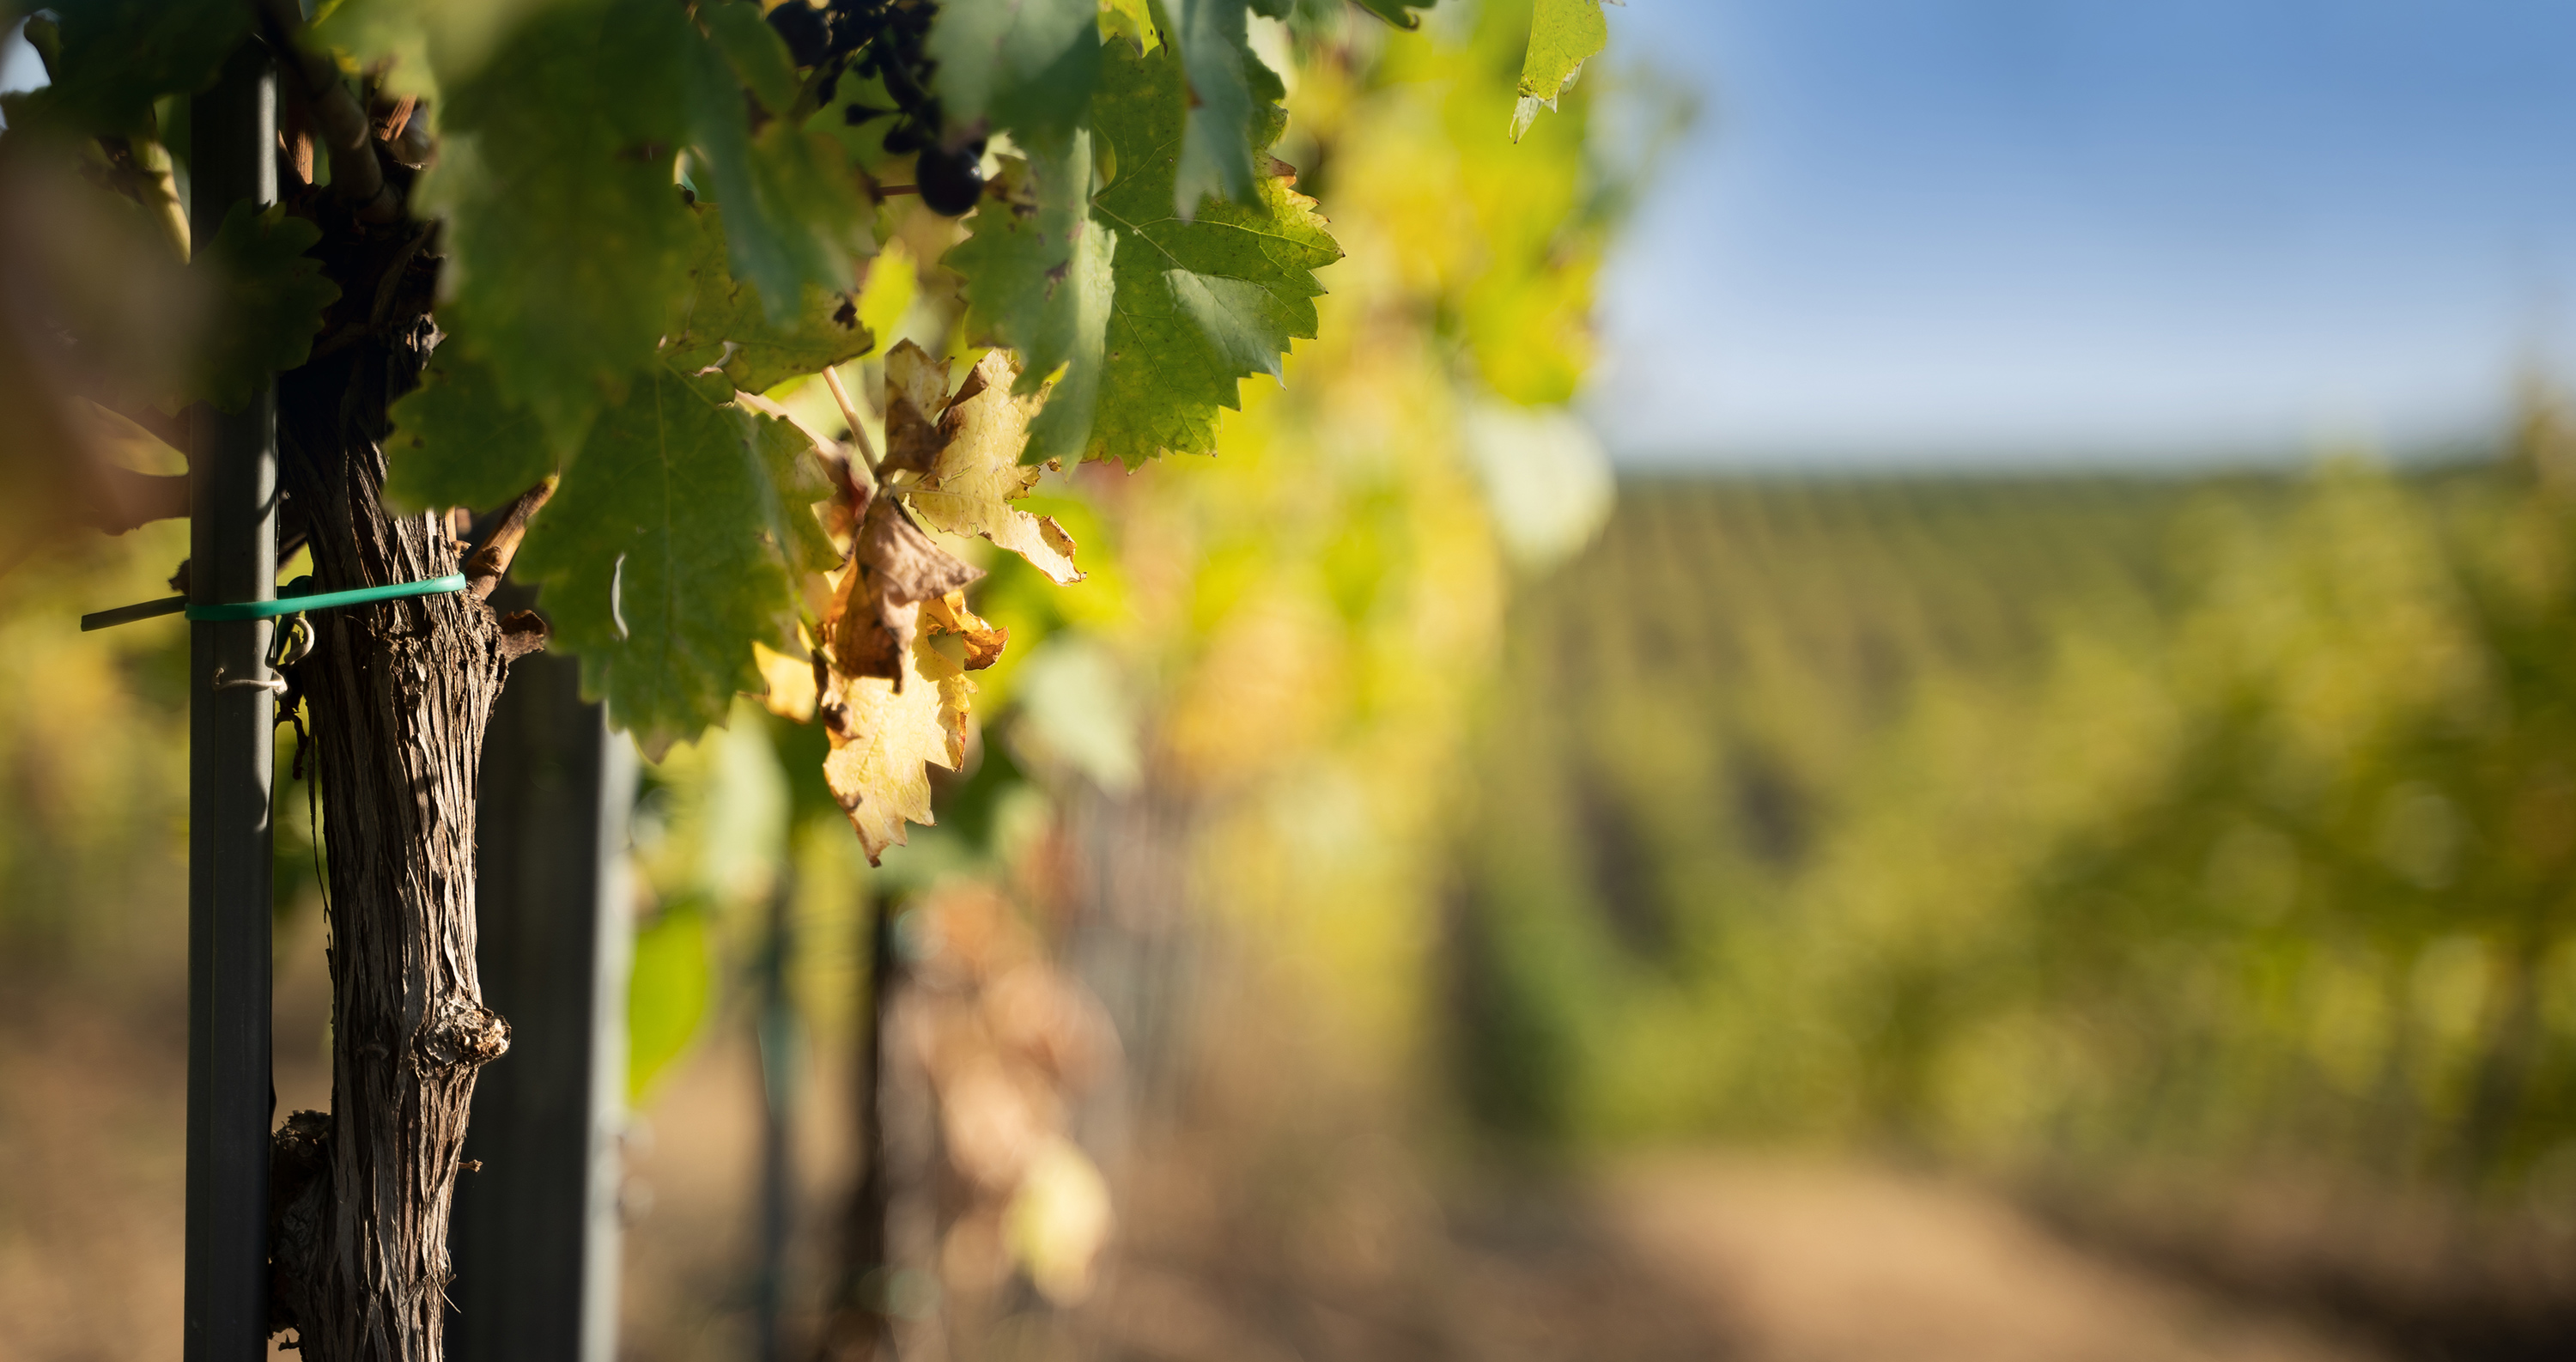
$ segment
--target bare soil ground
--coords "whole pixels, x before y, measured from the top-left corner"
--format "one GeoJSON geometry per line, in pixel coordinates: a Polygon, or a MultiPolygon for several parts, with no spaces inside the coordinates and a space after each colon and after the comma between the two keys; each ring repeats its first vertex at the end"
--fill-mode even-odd
{"type": "MultiPolygon", "coordinates": [[[[1140,1147],[1123,1169],[1121,1257],[1091,1305],[992,1356],[1086,1356],[1154,1362],[1373,1359],[1741,1359],[1745,1362],[2384,1362],[2369,1346],[2288,1314],[2218,1297],[2130,1259],[2080,1248],[1986,1191],[1850,1162],[1703,1152],[1627,1161],[1591,1175],[1485,1176],[1433,1191],[1403,1150],[1359,1132],[1314,1144],[1176,1140],[1140,1147]]],[[[178,1342],[183,1041],[176,998],[102,1004],[17,981],[0,993],[0,1362],[84,1362],[176,1356],[178,1342]]],[[[642,1362],[745,1358],[756,1088],[747,1046],[718,1035],[657,1097],[651,1146],[636,1154],[638,1218],[630,1228],[626,1355],[642,1362]]],[[[791,1302],[811,1306],[839,1170],[811,1168],[791,1302]]],[[[318,1041],[281,1029],[280,1108],[316,1096],[318,1041]]],[[[821,1091],[803,1138],[809,1153],[836,1147],[835,1095],[821,1091]]],[[[281,1024],[292,1018],[306,982],[282,979],[281,1024]]]]}
{"type": "Polygon", "coordinates": [[[2274,1311],[2250,1308],[2076,1248],[1990,1193],[1934,1178],[1863,1165],[1793,1157],[1694,1153],[1624,1163],[1601,1179],[1599,1206],[1620,1241],[1735,1329],[1744,1357],[1788,1362],[2097,1362],[2364,1362],[2378,1356],[2360,1341],[2274,1311]]]}
{"type": "MultiPolygon", "coordinates": [[[[1684,1362],[2392,1362],[2366,1340],[2316,1320],[2207,1290],[2125,1258],[2080,1247],[1991,1190],[1849,1160],[1705,1150],[1626,1160],[1587,1173],[1487,1171],[1434,1186],[1417,1158],[1322,1100],[1263,1134],[1232,1119],[1140,1144],[1113,1174],[1121,1186],[1119,1250],[1092,1302],[1069,1314],[1001,1321],[985,1349],[953,1349],[950,1358],[1113,1358],[1126,1362],[1407,1362],[1465,1358],[1483,1362],[1684,1362]]],[[[701,1051],[656,1103],[652,1155],[638,1166],[653,1187],[653,1210],[629,1230],[628,1355],[657,1362],[748,1357],[748,1295],[740,1252],[749,1242],[754,1080],[748,1045],[719,1042],[701,1051]]],[[[807,1223],[791,1279],[789,1337],[799,1336],[828,1245],[835,1173],[807,1168],[807,1223]]]]}
{"type": "Polygon", "coordinates": [[[0,1358],[15,1362],[106,1362],[179,1356],[184,1178],[184,1013],[174,1000],[144,1025],[36,996],[34,986],[21,980],[0,1001],[0,1358]]]}

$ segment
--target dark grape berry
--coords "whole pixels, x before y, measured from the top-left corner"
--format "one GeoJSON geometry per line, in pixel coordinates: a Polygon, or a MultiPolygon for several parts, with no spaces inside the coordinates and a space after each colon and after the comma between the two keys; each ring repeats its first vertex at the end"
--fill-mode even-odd
{"type": "Polygon", "coordinates": [[[866,46],[884,27],[882,15],[835,3],[827,12],[830,51],[836,56],[846,56],[866,46]]]}
{"type": "Polygon", "coordinates": [[[899,122],[886,133],[883,142],[884,148],[888,154],[899,155],[918,150],[923,144],[923,138],[915,125],[908,121],[899,122]]]}
{"type": "Polygon", "coordinates": [[[785,42],[796,65],[803,68],[818,65],[831,54],[823,14],[802,0],[787,0],[767,13],[767,21],[785,42]]]}
{"type": "Polygon", "coordinates": [[[972,146],[952,150],[934,146],[922,151],[916,162],[916,186],[923,203],[937,213],[952,217],[959,216],[972,209],[981,197],[983,186],[980,170],[980,149],[972,146]]]}

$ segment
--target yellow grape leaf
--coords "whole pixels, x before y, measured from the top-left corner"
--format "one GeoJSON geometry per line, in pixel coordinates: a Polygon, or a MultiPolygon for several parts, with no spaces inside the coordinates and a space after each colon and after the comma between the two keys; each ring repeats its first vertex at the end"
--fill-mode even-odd
{"type": "Polygon", "coordinates": [[[902,657],[905,686],[874,677],[833,677],[817,708],[825,719],[831,749],[824,766],[827,783],[850,820],[873,866],[887,847],[906,843],[905,823],[933,823],[928,764],[954,770],[962,766],[966,745],[966,721],[975,687],[963,669],[925,633],[902,657]]]}
{"type": "Polygon", "coordinates": [[[1020,463],[1029,423],[1044,401],[1039,395],[1016,396],[1011,392],[1019,371],[1011,352],[995,348],[980,360],[948,403],[937,429],[941,444],[922,481],[903,491],[913,509],[934,527],[957,534],[979,534],[1000,547],[1017,553],[1060,585],[1080,581],[1084,574],[1074,565],[1075,541],[1053,520],[1008,506],[1008,500],[1027,496],[1045,469],[1020,463]]]}
{"type": "Polygon", "coordinates": [[[919,619],[933,635],[946,634],[958,636],[962,649],[962,667],[969,671],[986,669],[998,661],[1007,643],[1008,629],[990,624],[967,608],[964,593],[960,590],[921,602],[919,609],[919,619]]]}
{"type": "Polygon", "coordinates": [[[870,262],[856,305],[859,322],[879,339],[896,337],[918,294],[918,275],[915,258],[901,238],[888,241],[870,262]]]}
{"type": "Polygon", "coordinates": [[[772,650],[765,644],[755,640],[753,645],[756,662],[766,684],[763,705],[773,714],[801,723],[812,721],[820,695],[811,657],[798,657],[772,650]]]}

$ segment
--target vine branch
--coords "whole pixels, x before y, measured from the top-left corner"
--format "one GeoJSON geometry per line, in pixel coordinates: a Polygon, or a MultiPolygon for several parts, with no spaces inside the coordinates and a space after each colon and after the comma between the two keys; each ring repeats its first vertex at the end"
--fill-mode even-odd
{"type": "Polygon", "coordinates": [[[551,477],[522,493],[505,508],[502,517],[467,562],[464,573],[468,580],[467,590],[477,600],[487,600],[506,573],[525,535],[529,521],[550,497],[555,489],[557,480],[551,477]]]}
{"type": "Polygon", "coordinates": [[[305,23],[297,0],[259,0],[259,12],[269,42],[303,97],[330,161],[333,194],[352,203],[359,220],[374,223],[394,222],[402,212],[398,194],[388,183],[375,149],[372,122],[351,93],[332,60],[301,43],[305,23]]]}
{"type": "Polygon", "coordinates": [[[823,371],[823,377],[850,430],[852,440],[859,452],[872,481],[879,477],[880,461],[862,425],[855,405],[835,368],[827,367],[823,371]]]}

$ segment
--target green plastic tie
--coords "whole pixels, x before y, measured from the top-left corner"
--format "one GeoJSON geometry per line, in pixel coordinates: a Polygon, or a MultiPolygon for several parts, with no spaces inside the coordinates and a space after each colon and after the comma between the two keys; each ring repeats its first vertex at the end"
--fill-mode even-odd
{"type": "Polygon", "coordinates": [[[311,577],[299,577],[287,585],[285,593],[272,600],[188,606],[183,615],[190,621],[217,622],[263,619],[370,603],[378,601],[462,591],[468,584],[463,574],[451,574],[421,581],[316,594],[301,594],[310,591],[311,577]]]}

